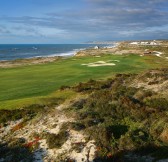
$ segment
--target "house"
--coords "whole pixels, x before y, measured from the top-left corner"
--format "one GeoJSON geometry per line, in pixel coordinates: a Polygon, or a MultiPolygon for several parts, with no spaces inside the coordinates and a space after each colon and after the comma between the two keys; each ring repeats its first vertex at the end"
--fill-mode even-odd
{"type": "Polygon", "coordinates": [[[140,43],[138,42],[132,42],[129,44],[134,45],[138,45],[140,43]]]}
{"type": "Polygon", "coordinates": [[[150,42],[150,45],[157,45],[157,43],[153,41],[154,42],[150,42]]]}
{"type": "Polygon", "coordinates": [[[148,45],[150,43],[148,42],[140,42],[141,45],[148,45]]]}
{"type": "Polygon", "coordinates": [[[99,49],[99,46],[95,46],[94,49],[99,49]]]}

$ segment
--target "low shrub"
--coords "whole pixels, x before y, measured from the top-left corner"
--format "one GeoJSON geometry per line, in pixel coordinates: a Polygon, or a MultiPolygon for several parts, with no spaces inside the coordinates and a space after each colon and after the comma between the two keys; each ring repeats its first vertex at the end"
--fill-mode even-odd
{"type": "Polygon", "coordinates": [[[147,106],[157,109],[161,111],[167,111],[168,109],[168,100],[167,100],[164,98],[151,98],[147,100],[146,103],[147,106]]]}
{"type": "Polygon", "coordinates": [[[71,124],[71,128],[77,131],[78,131],[82,130],[86,128],[84,124],[78,122],[74,122],[72,123],[71,124]]]}
{"type": "Polygon", "coordinates": [[[9,121],[13,121],[18,120],[23,118],[28,120],[33,118],[34,117],[39,113],[44,111],[44,109],[45,105],[34,104],[29,106],[23,108],[23,109],[7,110],[0,110],[0,114],[4,114],[0,116],[0,123],[4,124],[5,123],[9,121]]]}
{"type": "Polygon", "coordinates": [[[47,133],[46,136],[47,143],[49,148],[51,149],[56,148],[60,148],[67,140],[69,135],[67,131],[63,130],[62,130],[58,133],[60,134],[47,133]]]}
{"type": "MultiPolygon", "coordinates": [[[[159,98],[155,92],[138,88],[129,87],[129,82],[136,78],[136,75],[127,75],[119,74],[114,78],[110,80],[106,81],[99,82],[93,81],[86,83],[82,83],[77,86],[79,91],[87,93],[89,97],[83,101],[76,102],[74,107],[76,106],[75,111],[77,115],[78,122],[86,126],[84,130],[88,135],[89,137],[95,140],[98,147],[98,157],[108,159],[107,156],[110,155],[113,157],[119,153],[117,152],[121,150],[132,152],[130,151],[135,150],[138,148],[147,147],[148,145],[157,143],[160,136],[166,126],[163,126],[163,123],[167,122],[166,117],[167,117],[166,113],[168,106],[168,101],[164,98],[159,98]],[[130,119],[127,122],[122,119],[130,119]],[[152,97],[155,96],[155,99],[152,97]],[[160,119],[164,119],[164,121],[160,119]]],[[[148,77],[153,77],[153,74],[148,77]]]]}
{"type": "Polygon", "coordinates": [[[76,109],[82,109],[85,103],[86,103],[86,99],[81,99],[77,101],[71,106],[74,107],[76,109]]]}

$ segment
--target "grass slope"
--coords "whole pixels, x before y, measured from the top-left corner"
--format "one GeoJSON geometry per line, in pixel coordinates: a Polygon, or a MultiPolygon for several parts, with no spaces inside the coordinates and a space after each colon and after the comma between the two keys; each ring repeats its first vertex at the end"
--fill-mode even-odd
{"type": "Polygon", "coordinates": [[[6,109],[16,108],[17,106],[22,107],[23,102],[30,103],[37,99],[39,103],[39,98],[49,95],[59,88],[64,85],[72,85],[76,84],[80,82],[86,81],[91,78],[96,79],[103,79],[113,75],[117,73],[136,73],[147,69],[156,68],[162,67],[164,64],[164,60],[155,56],[149,56],[141,57],[137,55],[105,55],[98,58],[89,56],[90,57],[73,57],[65,59],[61,59],[55,62],[45,64],[24,66],[14,68],[0,69],[0,100],[1,104],[0,105],[0,109],[6,109]],[[92,67],[82,66],[81,64],[91,63],[98,61],[108,61],[111,60],[118,60],[121,62],[114,62],[117,66],[92,67]]]}

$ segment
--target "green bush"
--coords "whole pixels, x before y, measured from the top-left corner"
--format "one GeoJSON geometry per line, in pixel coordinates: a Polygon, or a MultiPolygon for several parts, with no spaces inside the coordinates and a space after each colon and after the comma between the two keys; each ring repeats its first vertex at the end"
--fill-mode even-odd
{"type": "Polygon", "coordinates": [[[56,148],[60,148],[67,140],[69,135],[67,131],[63,130],[62,130],[58,133],[60,134],[56,134],[48,133],[46,134],[46,138],[48,146],[50,149],[56,148]]]}
{"type": "MultiPolygon", "coordinates": [[[[157,138],[163,130],[164,128],[160,119],[167,117],[165,113],[167,110],[168,103],[166,99],[157,97],[155,92],[150,91],[139,88],[133,88],[128,86],[127,82],[133,80],[130,78],[135,78],[137,75],[124,75],[120,74],[115,78],[107,81],[107,86],[101,86],[106,85],[106,81],[98,82],[94,81],[90,81],[90,83],[80,84],[80,88],[82,87],[89,96],[85,101],[80,101],[75,103],[77,108],[75,108],[79,122],[85,125],[85,132],[87,132],[89,137],[95,139],[97,146],[101,148],[98,152],[99,157],[105,157],[110,154],[117,155],[119,150],[123,150],[128,151],[135,150],[139,148],[146,148],[149,144],[153,145],[158,142],[157,138]],[[123,119],[129,119],[129,122],[124,121],[123,119]],[[152,99],[155,94],[156,99],[152,99]],[[153,121],[154,121],[159,124],[154,124],[153,121]],[[85,89],[89,88],[88,91],[85,89]]],[[[143,152],[140,149],[139,152],[143,152]]],[[[151,73],[149,76],[152,77],[151,73]]]]}
{"type": "Polygon", "coordinates": [[[39,113],[44,111],[44,109],[45,105],[44,105],[35,104],[31,105],[22,109],[8,110],[0,110],[0,114],[4,114],[0,116],[0,123],[4,124],[5,123],[9,121],[13,121],[18,120],[22,118],[31,119],[39,113]]]}
{"type": "Polygon", "coordinates": [[[72,123],[71,124],[71,128],[77,131],[78,131],[82,130],[86,128],[84,124],[78,122],[74,122],[72,123]]]}
{"type": "Polygon", "coordinates": [[[167,111],[168,109],[168,100],[167,100],[164,98],[152,98],[148,100],[147,99],[146,104],[147,106],[157,109],[161,111],[167,111]]]}

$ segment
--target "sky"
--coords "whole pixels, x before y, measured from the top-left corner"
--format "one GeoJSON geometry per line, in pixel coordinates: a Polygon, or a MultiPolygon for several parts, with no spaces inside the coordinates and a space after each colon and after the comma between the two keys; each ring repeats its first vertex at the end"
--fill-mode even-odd
{"type": "Polygon", "coordinates": [[[81,43],[91,41],[109,41],[132,40],[161,39],[168,39],[168,0],[0,0],[0,44],[9,44],[26,43],[30,44],[37,43],[41,44],[42,43],[81,43]]]}

